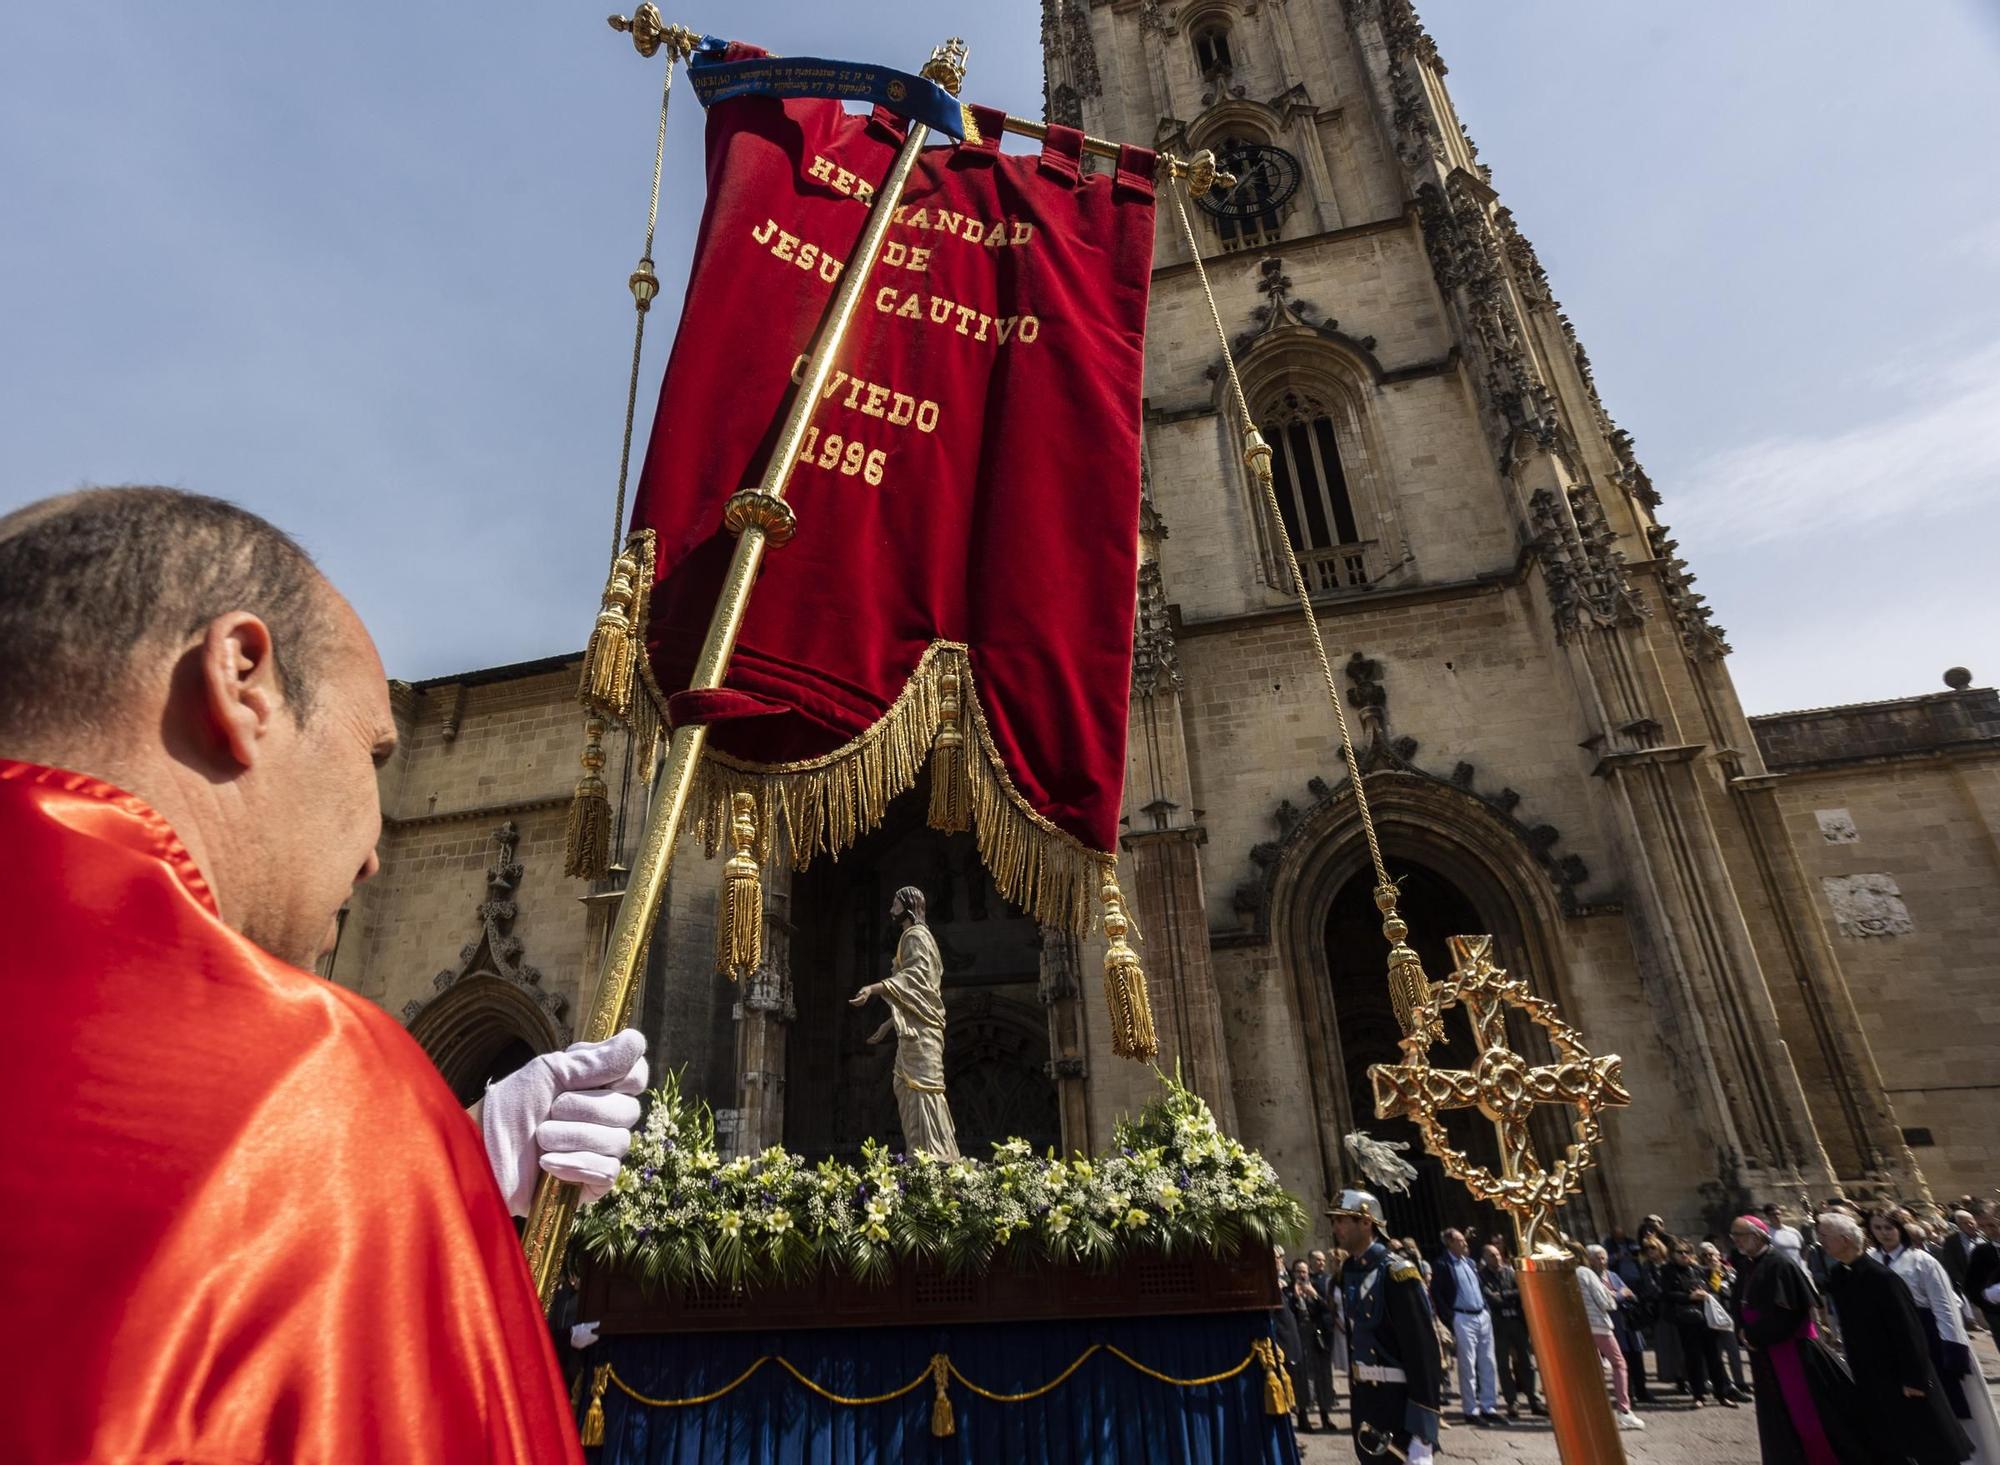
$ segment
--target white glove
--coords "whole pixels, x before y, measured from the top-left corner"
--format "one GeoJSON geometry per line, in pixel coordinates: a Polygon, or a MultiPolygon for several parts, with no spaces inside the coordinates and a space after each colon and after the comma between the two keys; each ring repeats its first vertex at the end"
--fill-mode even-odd
{"type": "Polygon", "coordinates": [[[1407,1449],[1406,1457],[1410,1465],[1431,1465],[1434,1459],[1432,1446],[1421,1440],[1413,1437],[1407,1449]]]}
{"type": "Polygon", "coordinates": [[[575,1044],[560,1053],[541,1054],[513,1074],[489,1086],[483,1100],[481,1119],[487,1153],[496,1179],[513,1215],[528,1214],[540,1170],[581,1187],[586,1206],[605,1195],[616,1177],[641,1111],[635,1095],[644,1090],[648,1074],[643,1034],[629,1028],[602,1042],[575,1044]]]}
{"type": "Polygon", "coordinates": [[[598,1339],[599,1322],[594,1321],[573,1325],[570,1334],[570,1341],[572,1348],[579,1350],[592,1346],[598,1339]]]}

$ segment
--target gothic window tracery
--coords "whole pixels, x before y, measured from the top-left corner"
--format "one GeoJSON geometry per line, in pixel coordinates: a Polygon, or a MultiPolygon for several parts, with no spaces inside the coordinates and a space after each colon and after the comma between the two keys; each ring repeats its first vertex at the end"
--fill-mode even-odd
{"type": "Polygon", "coordinates": [[[1230,28],[1226,21],[1218,19],[1199,24],[1191,36],[1198,70],[1204,79],[1211,80],[1228,75],[1233,69],[1230,28]]]}
{"type": "Polygon", "coordinates": [[[1303,387],[1289,386],[1276,392],[1260,414],[1259,428],[1272,452],[1272,471],[1281,519],[1313,593],[1325,593],[1365,586],[1369,581],[1367,551],[1342,459],[1332,410],[1322,399],[1303,387]]]}

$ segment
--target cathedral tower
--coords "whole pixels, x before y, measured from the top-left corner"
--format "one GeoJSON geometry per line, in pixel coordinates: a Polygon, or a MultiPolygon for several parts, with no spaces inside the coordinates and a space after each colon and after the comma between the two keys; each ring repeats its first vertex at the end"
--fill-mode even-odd
{"type": "MultiPolygon", "coordinates": [[[[1429,971],[1444,970],[1443,937],[1477,927],[1604,1050],[1623,1053],[1636,1104],[1610,1121],[1606,1160],[1585,1198],[1595,1224],[1661,1209],[1678,1228],[1724,1206],[1850,1187],[1920,1188],[1724,660],[1727,649],[1658,515],[1661,499],[1599,398],[1586,355],[1452,106],[1439,53],[1406,0],[1297,4],[1282,0],[1044,0],[1048,118],[1183,153],[1210,147],[1241,182],[1188,212],[1255,418],[1272,446],[1280,503],[1347,697],[1386,851],[1429,971]]],[[[1395,1037],[1354,802],[1283,561],[1239,456],[1220,353],[1178,212],[1162,194],[1150,321],[1145,416],[1146,502],[1125,842],[1168,1066],[1174,1063],[1309,1198],[1338,1187],[1340,1135],[1371,1120],[1365,1066],[1394,1057],[1395,1037]]],[[[1136,1100],[1139,1078],[1092,1065],[1093,1112],[1105,1116],[1136,1100]]],[[[1407,1205],[1413,1229],[1455,1204],[1431,1172],[1407,1205]]]]}

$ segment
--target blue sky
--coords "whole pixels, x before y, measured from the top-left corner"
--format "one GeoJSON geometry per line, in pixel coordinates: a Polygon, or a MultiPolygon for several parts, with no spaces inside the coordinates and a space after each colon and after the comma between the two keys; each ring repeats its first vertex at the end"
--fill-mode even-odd
{"type": "MultiPolygon", "coordinates": [[[[631,315],[623,281],[639,249],[659,72],[604,26],[601,3],[463,7],[355,2],[308,11],[186,0],[110,11],[18,6],[8,18],[0,63],[0,509],[82,482],[157,480],[219,493],[262,511],[304,539],[378,634],[391,674],[411,679],[575,649],[588,629],[607,549],[631,315]]],[[[1611,412],[1630,430],[1736,653],[1731,663],[1752,712],[1930,691],[1952,663],[2000,679],[2000,612],[1990,586],[2000,523],[2000,219],[1989,151],[2000,130],[2000,12],[1984,0],[1886,8],[1853,0],[1661,8],[1558,0],[1433,0],[1421,9],[1445,56],[1459,109],[1583,337],[1611,412]]],[[[669,16],[789,51],[914,63],[950,28],[973,44],[973,97],[1039,113],[1038,9],[1025,2],[954,7],[876,0],[862,8],[776,0],[669,16]]],[[[698,201],[698,107],[677,85],[660,246],[666,302],[678,301],[698,201]]],[[[670,343],[665,310],[648,340],[647,398],[670,343]]]]}

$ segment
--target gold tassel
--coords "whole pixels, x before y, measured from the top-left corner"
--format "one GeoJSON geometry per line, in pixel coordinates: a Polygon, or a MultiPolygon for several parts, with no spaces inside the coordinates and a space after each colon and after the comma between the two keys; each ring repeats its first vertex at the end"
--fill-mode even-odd
{"type": "Polygon", "coordinates": [[[605,1420],[602,1403],[609,1379],[612,1365],[605,1364],[597,1366],[590,1402],[582,1423],[580,1435],[581,1444],[586,1447],[601,1446],[604,1440],[605,1420]]]}
{"type": "Polygon", "coordinates": [[[601,740],[606,726],[602,717],[593,716],[586,720],[586,746],[579,759],[586,772],[577,785],[569,811],[566,833],[565,874],[576,879],[599,880],[607,876],[610,862],[611,814],[607,787],[600,774],[606,762],[601,740]]]}
{"type": "Polygon", "coordinates": [[[929,825],[944,832],[961,832],[970,828],[970,794],[964,734],[961,725],[961,680],[956,668],[948,663],[939,674],[939,731],[930,762],[930,794],[929,825]]]}
{"type": "Polygon", "coordinates": [[[1291,1409],[1286,1400],[1286,1379],[1277,1364],[1274,1343],[1268,1339],[1258,1339],[1254,1346],[1264,1370],[1264,1409],[1268,1416],[1279,1416],[1289,1414],[1291,1409]]]}
{"type": "Polygon", "coordinates": [[[640,638],[636,631],[634,613],[638,599],[639,555],[635,546],[628,546],[613,562],[600,609],[585,652],[578,696],[585,706],[622,721],[630,715],[637,672],[637,648],[640,638]]]}
{"type": "Polygon", "coordinates": [[[949,1363],[946,1354],[939,1353],[933,1356],[931,1371],[934,1379],[934,1398],[930,1431],[935,1438],[952,1437],[956,1432],[955,1416],[948,1392],[949,1363]]]}
{"type": "Polygon", "coordinates": [[[1374,889],[1373,898],[1383,918],[1383,934],[1391,945],[1387,960],[1389,992],[1393,1010],[1407,1040],[1422,1038],[1427,1044],[1433,1033],[1419,1032],[1416,1024],[1417,1010],[1432,1001],[1432,990],[1418,955],[1404,942],[1409,928],[1397,912],[1398,890],[1394,884],[1386,883],[1374,889]]]}
{"type": "Polygon", "coordinates": [[[733,981],[751,976],[761,960],[763,941],[763,905],[760,862],[756,852],[757,837],[756,800],[752,794],[738,790],[731,798],[730,836],[734,848],[725,865],[723,889],[718,907],[717,930],[717,961],[719,972],[733,981]]]}
{"type": "Polygon", "coordinates": [[[1126,938],[1130,924],[1112,865],[1104,864],[1101,897],[1104,908],[1104,927],[1108,943],[1104,963],[1105,995],[1111,1023],[1113,1055],[1144,1062],[1157,1056],[1158,1045],[1145,978],[1139,957],[1126,938]]]}

